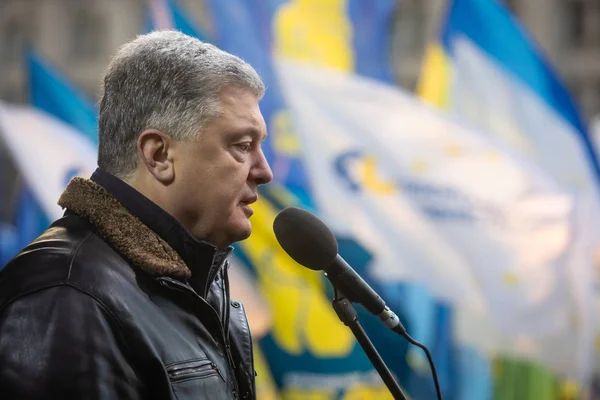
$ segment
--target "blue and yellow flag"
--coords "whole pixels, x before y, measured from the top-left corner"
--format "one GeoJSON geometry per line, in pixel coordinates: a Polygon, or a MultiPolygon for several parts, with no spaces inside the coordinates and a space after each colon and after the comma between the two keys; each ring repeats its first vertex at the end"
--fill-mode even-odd
{"type": "Polygon", "coordinates": [[[519,22],[501,2],[496,0],[451,0],[437,39],[428,47],[418,87],[418,93],[425,100],[437,106],[450,110],[485,129],[488,133],[514,149],[534,160],[553,175],[558,182],[578,191],[595,186],[600,175],[600,169],[583,116],[563,82],[538,46],[519,22]]]}
{"type": "Polygon", "coordinates": [[[393,82],[393,75],[390,50],[392,23],[399,0],[328,0],[324,1],[314,0],[269,0],[265,2],[252,0],[252,12],[264,38],[273,45],[273,51],[277,55],[347,71],[353,71],[361,75],[387,82],[393,82]]]}
{"type": "MultiPolygon", "coordinates": [[[[575,194],[577,215],[586,209],[587,219],[575,217],[574,235],[582,243],[592,243],[586,250],[573,245],[564,268],[573,278],[569,289],[573,305],[573,321],[580,321],[565,331],[563,342],[573,343],[568,355],[556,356],[550,367],[560,370],[566,375],[583,379],[589,371],[589,357],[591,345],[589,323],[593,289],[588,279],[592,276],[593,256],[591,249],[600,244],[597,229],[600,220],[597,210],[600,199],[598,188],[600,168],[583,115],[562,80],[529,33],[500,0],[450,0],[438,36],[428,47],[418,87],[418,93],[428,103],[450,111],[482,129],[482,133],[488,135],[549,174],[560,186],[575,194]],[[563,363],[572,366],[565,369],[563,363]]],[[[558,349],[549,344],[545,351],[547,358],[558,349]]],[[[468,376],[465,385],[471,384],[472,376],[468,376]]],[[[502,377],[506,385],[508,374],[502,377]]],[[[538,366],[531,364],[532,371],[538,366]]]]}
{"type": "MultiPolygon", "coordinates": [[[[263,19],[260,24],[265,27],[272,17],[273,32],[272,36],[274,52],[280,57],[368,77],[389,84],[393,83],[392,63],[389,44],[392,30],[392,24],[398,2],[393,0],[377,1],[364,0],[326,1],[295,0],[289,1],[275,1],[270,2],[271,6],[268,10],[262,9],[263,19]]],[[[412,335],[429,346],[434,356],[443,390],[447,396],[450,389],[449,366],[452,349],[451,311],[446,305],[435,300],[429,291],[419,284],[388,282],[376,279],[369,279],[369,264],[373,262],[374,256],[356,240],[349,238],[340,242],[340,253],[367,278],[372,286],[383,295],[394,310],[399,313],[412,335]]],[[[377,321],[370,321],[367,316],[365,327],[377,347],[381,349],[395,347],[398,351],[393,353],[383,352],[382,356],[387,364],[401,380],[408,393],[418,398],[427,398],[435,396],[429,368],[419,349],[409,349],[401,339],[382,330],[377,321]]],[[[391,242],[403,239],[391,238],[391,242]]]]}

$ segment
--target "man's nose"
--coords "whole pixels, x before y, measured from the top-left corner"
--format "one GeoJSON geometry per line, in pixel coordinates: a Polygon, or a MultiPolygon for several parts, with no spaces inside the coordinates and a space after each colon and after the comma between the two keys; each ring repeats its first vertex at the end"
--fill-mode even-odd
{"type": "Polygon", "coordinates": [[[250,179],[258,185],[269,183],[273,178],[273,173],[268,162],[261,148],[256,162],[254,166],[250,172],[250,179]]]}

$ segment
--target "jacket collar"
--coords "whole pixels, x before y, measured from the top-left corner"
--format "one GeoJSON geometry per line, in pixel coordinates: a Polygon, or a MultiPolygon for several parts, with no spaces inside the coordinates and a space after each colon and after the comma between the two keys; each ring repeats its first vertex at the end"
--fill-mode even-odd
{"type": "Polygon", "coordinates": [[[190,279],[193,288],[204,297],[219,267],[232,250],[232,247],[220,252],[209,243],[196,240],[180,223],[158,206],[130,186],[105,172],[100,172],[101,179],[96,172],[92,178],[101,182],[102,186],[92,180],[80,178],[73,178],[61,196],[58,203],[61,207],[69,209],[89,221],[100,235],[135,266],[154,276],[168,276],[179,279],[190,279]]]}

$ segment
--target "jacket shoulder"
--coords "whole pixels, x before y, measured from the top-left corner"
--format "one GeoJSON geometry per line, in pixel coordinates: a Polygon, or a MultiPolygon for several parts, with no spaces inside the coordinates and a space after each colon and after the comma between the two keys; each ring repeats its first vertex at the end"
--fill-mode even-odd
{"type": "Polygon", "coordinates": [[[0,309],[16,298],[48,287],[63,285],[72,285],[84,291],[98,287],[97,282],[108,279],[114,279],[116,270],[123,274],[133,274],[132,268],[122,268],[126,263],[120,255],[95,233],[89,223],[79,216],[73,214],[69,214],[55,222],[35,240],[20,251],[0,272],[0,309]],[[104,264],[101,269],[98,264],[104,264]]]}
{"type": "Polygon", "coordinates": [[[98,393],[103,392],[102,398],[119,398],[138,399],[143,398],[143,386],[135,367],[135,353],[127,343],[123,328],[109,310],[91,296],[68,285],[45,288],[23,296],[0,309],[0,331],[3,338],[0,342],[0,380],[2,384],[2,395],[12,399],[33,398],[71,398],[75,395],[79,398],[98,398],[98,393]],[[92,372],[88,366],[95,366],[92,372]]]}

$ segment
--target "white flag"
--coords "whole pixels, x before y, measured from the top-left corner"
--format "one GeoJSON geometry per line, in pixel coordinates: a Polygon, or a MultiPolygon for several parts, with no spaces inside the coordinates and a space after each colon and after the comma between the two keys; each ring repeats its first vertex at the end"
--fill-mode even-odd
{"type": "Polygon", "coordinates": [[[298,123],[319,208],[332,219],[345,221],[361,239],[371,237],[378,248],[376,254],[384,259],[380,267],[389,269],[381,277],[390,275],[390,266],[402,265],[407,275],[421,280],[437,294],[456,299],[470,291],[473,298],[483,293],[495,330],[509,337],[525,334],[544,335],[564,331],[570,323],[570,310],[565,280],[564,258],[571,238],[572,199],[540,171],[511,155],[476,132],[444,116],[397,89],[355,76],[281,61],[279,65],[280,77],[298,123]],[[456,263],[443,261],[453,252],[457,252],[456,263]]]}
{"type": "Polygon", "coordinates": [[[332,98],[328,92],[319,93],[325,97],[318,101],[304,84],[315,85],[296,74],[308,71],[287,65],[281,69],[281,81],[297,121],[312,185],[320,214],[327,223],[340,233],[347,233],[358,240],[376,256],[368,271],[374,278],[401,281],[417,281],[425,284],[440,298],[482,314],[486,308],[480,288],[469,269],[467,260],[451,247],[419,211],[403,195],[396,195],[396,188],[382,175],[378,175],[373,160],[349,131],[354,129],[345,115],[335,119],[335,112],[327,105],[332,98]],[[364,186],[369,190],[360,190],[364,186]]]}
{"type": "Polygon", "coordinates": [[[96,148],[80,133],[73,128],[45,112],[26,106],[11,105],[0,102],[0,132],[16,165],[23,175],[29,187],[39,202],[49,219],[53,220],[62,216],[63,210],[57,204],[58,199],[71,178],[77,176],[89,177],[95,169],[97,157],[96,148]]]}

